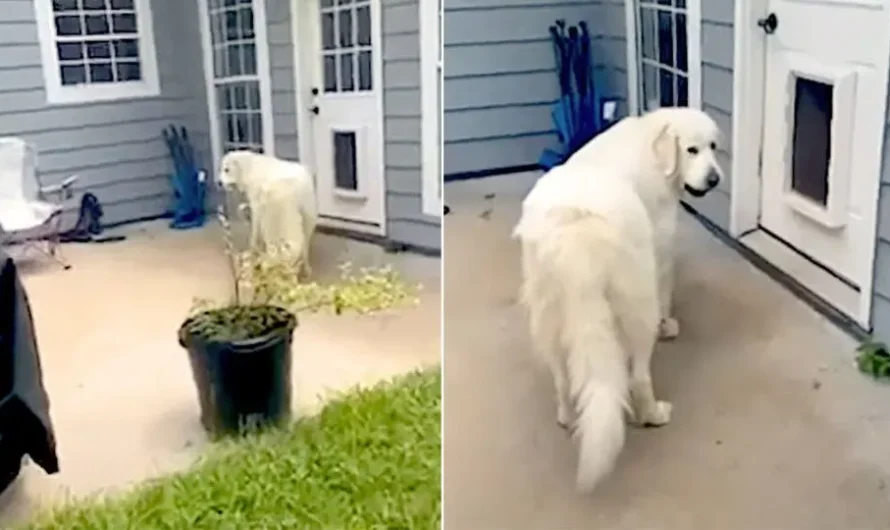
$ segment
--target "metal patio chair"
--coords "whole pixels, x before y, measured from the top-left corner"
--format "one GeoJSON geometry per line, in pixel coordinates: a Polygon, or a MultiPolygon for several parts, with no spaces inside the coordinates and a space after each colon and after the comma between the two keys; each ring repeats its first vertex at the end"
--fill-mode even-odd
{"type": "Polygon", "coordinates": [[[60,252],[60,239],[63,202],[72,197],[71,187],[77,180],[77,176],[69,176],[58,184],[43,185],[39,176],[36,151],[32,145],[17,137],[1,137],[0,142],[0,247],[17,243],[40,252],[66,269],[71,267],[60,252]]]}

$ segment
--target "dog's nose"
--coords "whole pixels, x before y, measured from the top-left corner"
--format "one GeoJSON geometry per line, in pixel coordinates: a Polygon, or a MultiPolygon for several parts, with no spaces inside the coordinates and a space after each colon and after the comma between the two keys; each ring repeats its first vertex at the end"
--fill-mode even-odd
{"type": "Polygon", "coordinates": [[[711,170],[706,178],[706,183],[709,188],[714,188],[719,184],[720,180],[720,176],[715,170],[711,170]]]}

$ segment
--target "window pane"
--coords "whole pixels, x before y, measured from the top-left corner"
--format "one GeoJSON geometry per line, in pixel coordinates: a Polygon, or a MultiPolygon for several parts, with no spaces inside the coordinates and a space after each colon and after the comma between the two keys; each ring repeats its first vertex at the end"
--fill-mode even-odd
{"type": "Polygon", "coordinates": [[[322,49],[327,50],[336,48],[334,18],[334,13],[323,13],[321,19],[322,49]]]}
{"type": "Polygon", "coordinates": [[[107,10],[107,4],[106,0],[82,0],[84,10],[107,10]]]}
{"type": "Polygon", "coordinates": [[[112,26],[115,33],[137,33],[136,14],[116,14],[112,15],[112,26]]]}
{"type": "Polygon", "coordinates": [[[135,39],[122,39],[113,41],[114,47],[114,56],[120,58],[138,58],[139,54],[138,41],[135,39]]]}
{"type": "Polygon", "coordinates": [[[657,21],[655,11],[651,9],[640,9],[641,40],[642,42],[641,48],[642,52],[642,56],[650,59],[657,60],[658,46],[657,21]]]}
{"type": "Polygon", "coordinates": [[[357,45],[367,46],[371,45],[371,27],[370,6],[362,6],[357,8],[356,7],[357,29],[357,45]]]}
{"type": "Polygon", "coordinates": [[[251,43],[242,45],[241,51],[243,55],[244,75],[253,75],[257,73],[256,45],[251,43]]]}
{"type": "Polygon", "coordinates": [[[77,0],[53,0],[53,12],[78,11],[78,4],[77,0]]]}
{"type": "Polygon", "coordinates": [[[642,68],[643,72],[643,104],[644,110],[651,110],[658,107],[660,102],[658,79],[658,70],[654,67],[648,64],[644,64],[642,68]]]}
{"type": "Polygon", "coordinates": [[[320,4],[322,8],[329,7],[333,6],[333,0],[321,0],[320,4]]]}
{"type": "Polygon", "coordinates": [[[675,0],[675,2],[674,2],[676,7],[685,9],[686,7],[686,0],[675,0]]]}
{"type": "Polygon", "coordinates": [[[677,69],[688,73],[688,59],[687,36],[687,32],[686,15],[681,13],[676,15],[676,25],[675,25],[677,34],[676,43],[676,65],[677,69]]]}
{"type": "Polygon", "coordinates": [[[244,39],[251,39],[255,37],[254,28],[254,16],[252,7],[248,7],[246,8],[241,8],[240,13],[240,19],[241,33],[244,39]]]}
{"type": "Polygon", "coordinates": [[[242,75],[243,71],[242,72],[240,45],[236,44],[227,45],[227,57],[228,69],[227,76],[235,76],[242,75]]]}
{"type": "Polygon", "coordinates": [[[659,75],[660,105],[663,106],[675,106],[674,91],[674,75],[669,71],[663,69],[659,69],[659,75]]]}
{"type": "Polygon", "coordinates": [[[83,45],[78,42],[62,42],[57,44],[57,51],[58,59],[62,61],[83,59],[83,45]]]}
{"type": "Polygon", "coordinates": [[[239,84],[233,87],[234,101],[234,108],[241,110],[243,109],[247,109],[247,92],[245,87],[243,84],[239,84]]]}
{"type": "Polygon", "coordinates": [[[372,90],[372,58],[371,51],[363,51],[358,54],[358,64],[359,90],[372,90]]]}
{"type": "Polygon", "coordinates": [[[90,82],[95,83],[102,83],[114,81],[114,78],[112,66],[110,62],[103,62],[99,63],[89,63],[90,82]]]}
{"type": "Polygon", "coordinates": [[[345,53],[340,55],[340,85],[341,83],[340,89],[344,92],[350,92],[355,90],[354,77],[354,53],[345,53]]]}
{"type": "Polygon", "coordinates": [[[678,75],[677,78],[677,106],[689,106],[688,95],[688,80],[686,76],[678,75]]]}
{"type": "Polygon", "coordinates": [[[346,47],[350,47],[353,45],[353,41],[352,34],[353,36],[352,12],[350,9],[339,10],[339,45],[341,48],[346,47]]]}
{"type": "Polygon", "coordinates": [[[239,17],[237,10],[227,10],[224,15],[225,21],[225,39],[231,41],[236,40],[240,40],[241,36],[239,17]]]}
{"type": "Polygon", "coordinates": [[[250,82],[248,85],[248,104],[251,109],[260,109],[260,101],[259,82],[250,82]]]}
{"type": "Polygon", "coordinates": [[[135,9],[133,0],[110,0],[111,9],[128,10],[133,10],[135,9]]]}
{"type": "Polygon", "coordinates": [[[74,85],[84,83],[86,82],[86,68],[82,63],[77,65],[65,65],[61,66],[60,71],[61,81],[63,85],[74,85]]]}
{"type": "Polygon", "coordinates": [[[827,205],[829,168],[831,149],[831,123],[833,115],[833,85],[802,78],[796,78],[794,109],[794,121],[791,178],[791,186],[793,190],[823,206],[827,205]]]}
{"type": "Polygon", "coordinates": [[[248,143],[249,139],[248,130],[248,116],[244,113],[235,113],[236,119],[236,141],[243,144],[248,143]]]}
{"type": "Polygon", "coordinates": [[[107,59],[111,58],[111,47],[109,42],[105,41],[94,41],[86,43],[87,51],[87,57],[94,59],[107,59]]]}
{"type": "Polygon", "coordinates": [[[357,173],[356,132],[341,132],[337,131],[333,133],[334,167],[335,184],[337,188],[349,190],[357,190],[357,173]]]}
{"type": "Polygon", "coordinates": [[[57,16],[55,20],[57,35],[62,36],[81,35],[82,33],[81,20],[79,16],[57,16]]]}
{"type": "Polygon", "coordinates": [[[263,141],[263,135],[262,118],[261,114],[257,112],[250,113],[250,124],[251,131],[253,136],[252,141],[255,145],[262,145],[263,141]]]}
{"type": "Polygon", "coordinates": [[[352,0],[338,0],[338,5],[344,5],[351,4],[352,2],[352,0]]]}
{"type": "Polygon", "coordinates": [[[661,5],[670,6],[671,4],[671,0],[657,0],[657,4],[661,5]]]}
{"type": "Polygon", "coordinates": [[[670,12],[660,11],[658,13],[658,62],[664,65],[670,66],[674,66],[674,57],[673,53],[674,47],[672,27],[672,16],[670,12]]]}
{"type": "Polygon", "coordinates": [[[117,81],[136,81],[141,80],[141,68],[140,63],[131,61],[125,62],[117,62],[116,65],[117,81]]]}
{"type": "Polygon", "coordinates": [[[109,21],[107,15],[102,15],[88,15],[84,17],[85,21],[86,33],[89,35],[107,35],[110,31],[109,21]]]}
{"type": "Polygon", "coordinates": [[[337,92],[337,72],[336,57],[332,55],[326,55],[323,59],[324,92],[337,92]]]}

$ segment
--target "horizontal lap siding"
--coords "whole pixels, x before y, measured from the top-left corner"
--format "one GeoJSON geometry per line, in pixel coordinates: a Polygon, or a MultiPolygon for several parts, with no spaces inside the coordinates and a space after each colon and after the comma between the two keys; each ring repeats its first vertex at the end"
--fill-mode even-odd
{"type": "Polygon", "coordinates": [[[267,23],[272,101],[272,106],[275,156],[291,160],[299,160],[296,100],[296,75],[294,61],[291,2],[280,0],[265,0],[267,23]]]}
{"type": "Polygon", "coordinates": [[[534,164],[544,149],[556,145],[550,109],[559,95],[554,56],[548,28],[557,19],[565,19],[569,25],[586,20],[595,39],[592,46],[599,75],[611,94],[621,96],[626,93],[626,73],[623,68],[623,7],[615,0],[444,0],[445,18],[444,41],[445,86],[444,163],[446,175],[490,170],[534,164]]]}
{"type": "Polygon", "coordinates": [[[690,199],[689,204],[724,230],[729,231],[731,180],[731,157],[733,93],[733,52],[734,36],[733,32],[734,0],[702,0],[701,42],[702,102],[703,109],[714,118],[720,128],[723,137],[718,155],[719,160],[726,176],[717,189],[700,199],[690,199]]]}
{"type": "Polygon", "coordinates": [[[872,323],[876,337],[884,341],[890,342],[890,126],[885,126],[883,162],[881,181],[878,220],[873,294],[872,323]]]}
{"type": "Polygon", "coordinates": [[[386,186],[387,238],[393,241],[434,249],[441,249],[440,219],[422,213],[421,134],[420,59],[419,9],[417,0],[382,0],[383,46],[384,119],[386,186]]]}
{"type": "MultiPolygon", "coordinates": [[[[200,44],[196,3],[176,0],[152,0],[161,93],[159,97],[110,102],[54,106],[47,105],[33,0],[5,0],[0,17],[0,136],[20,136],[37,147],[43,184],[57,183],[72,173],[79,176],[76,192],[93,192],[103,204],[107,224],[163,214],[169,206],[172,194],[168,178],[172,168],[161,134],[162,127],[171,122],[188,126],[194,143],[204,156],[210,152],[200,44]]],[[[73,200],[68,205],[66,223],[73,222],[78,204],[73,200]]]]}

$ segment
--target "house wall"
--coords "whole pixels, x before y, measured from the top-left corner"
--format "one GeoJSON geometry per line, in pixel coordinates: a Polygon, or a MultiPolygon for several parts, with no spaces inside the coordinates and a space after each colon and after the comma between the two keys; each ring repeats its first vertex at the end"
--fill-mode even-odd
{"type": "MultiPolygon", "coordinates": [[[[419,16],[417,0],[382,0],[384,117],[387,236],[390,241],[435,249],[440,247],[440,220],[422,214],[421,191],[420,99],[419,16]]],[[[266,0],[272,83],[273,116],[276,156],[292,159],[299,159],[297,135],[295,100],[295,68],[293,60],[290,2],[282,0],[266,0]]]]}
{"type": "Polygon", "coordinates": [[[623,3],[619,0],[444,0],[445,20],[444,36],[445,58],[445,142],[444,163],[446,176],[511,168],[536,164],[541,151],[556,144],[551,115],[551,106],[559,96],[554,53],[548,29],[557,19],[565,19],[568,25],[586,21],[594,38],[592,49],[598,77],[605,96],[618,96],[623,102],[626,95],[626,82],[623,3]]]}
{"type": "MultiPolygon", "coordinates": [[[[189,127],[193,141],[205,156],[208,152],[208,132],[199,37],[197,31],[197,9],[194,3],[180,0],[153,0],[153,14],[161,90],[160,97],[73,105],[47,105],[33,0],[5,0],[0,17],[0,135],[21,137],[37,146],[43,184],[55,183],[72,174],[79,175],[76,192],[93,192],[103,204],[106,224],[163,214],[170,204],[172,191],[167,179],[173,168],[160,132],[170,122],[189,127]]],[[[78,204],[72,200],[66,216],[68,223],[73,222],[78,204]]]]}
{"type": "MultiPolygon", "coordinates": [[[[890,344],[890,124],[885,129],[883,161],[881,180],[876,248],[876,255],[872,317],[872,323],[876,337],[890,344]]],[[[887,122],[890,123],[890,115],[887,122]]]]}

